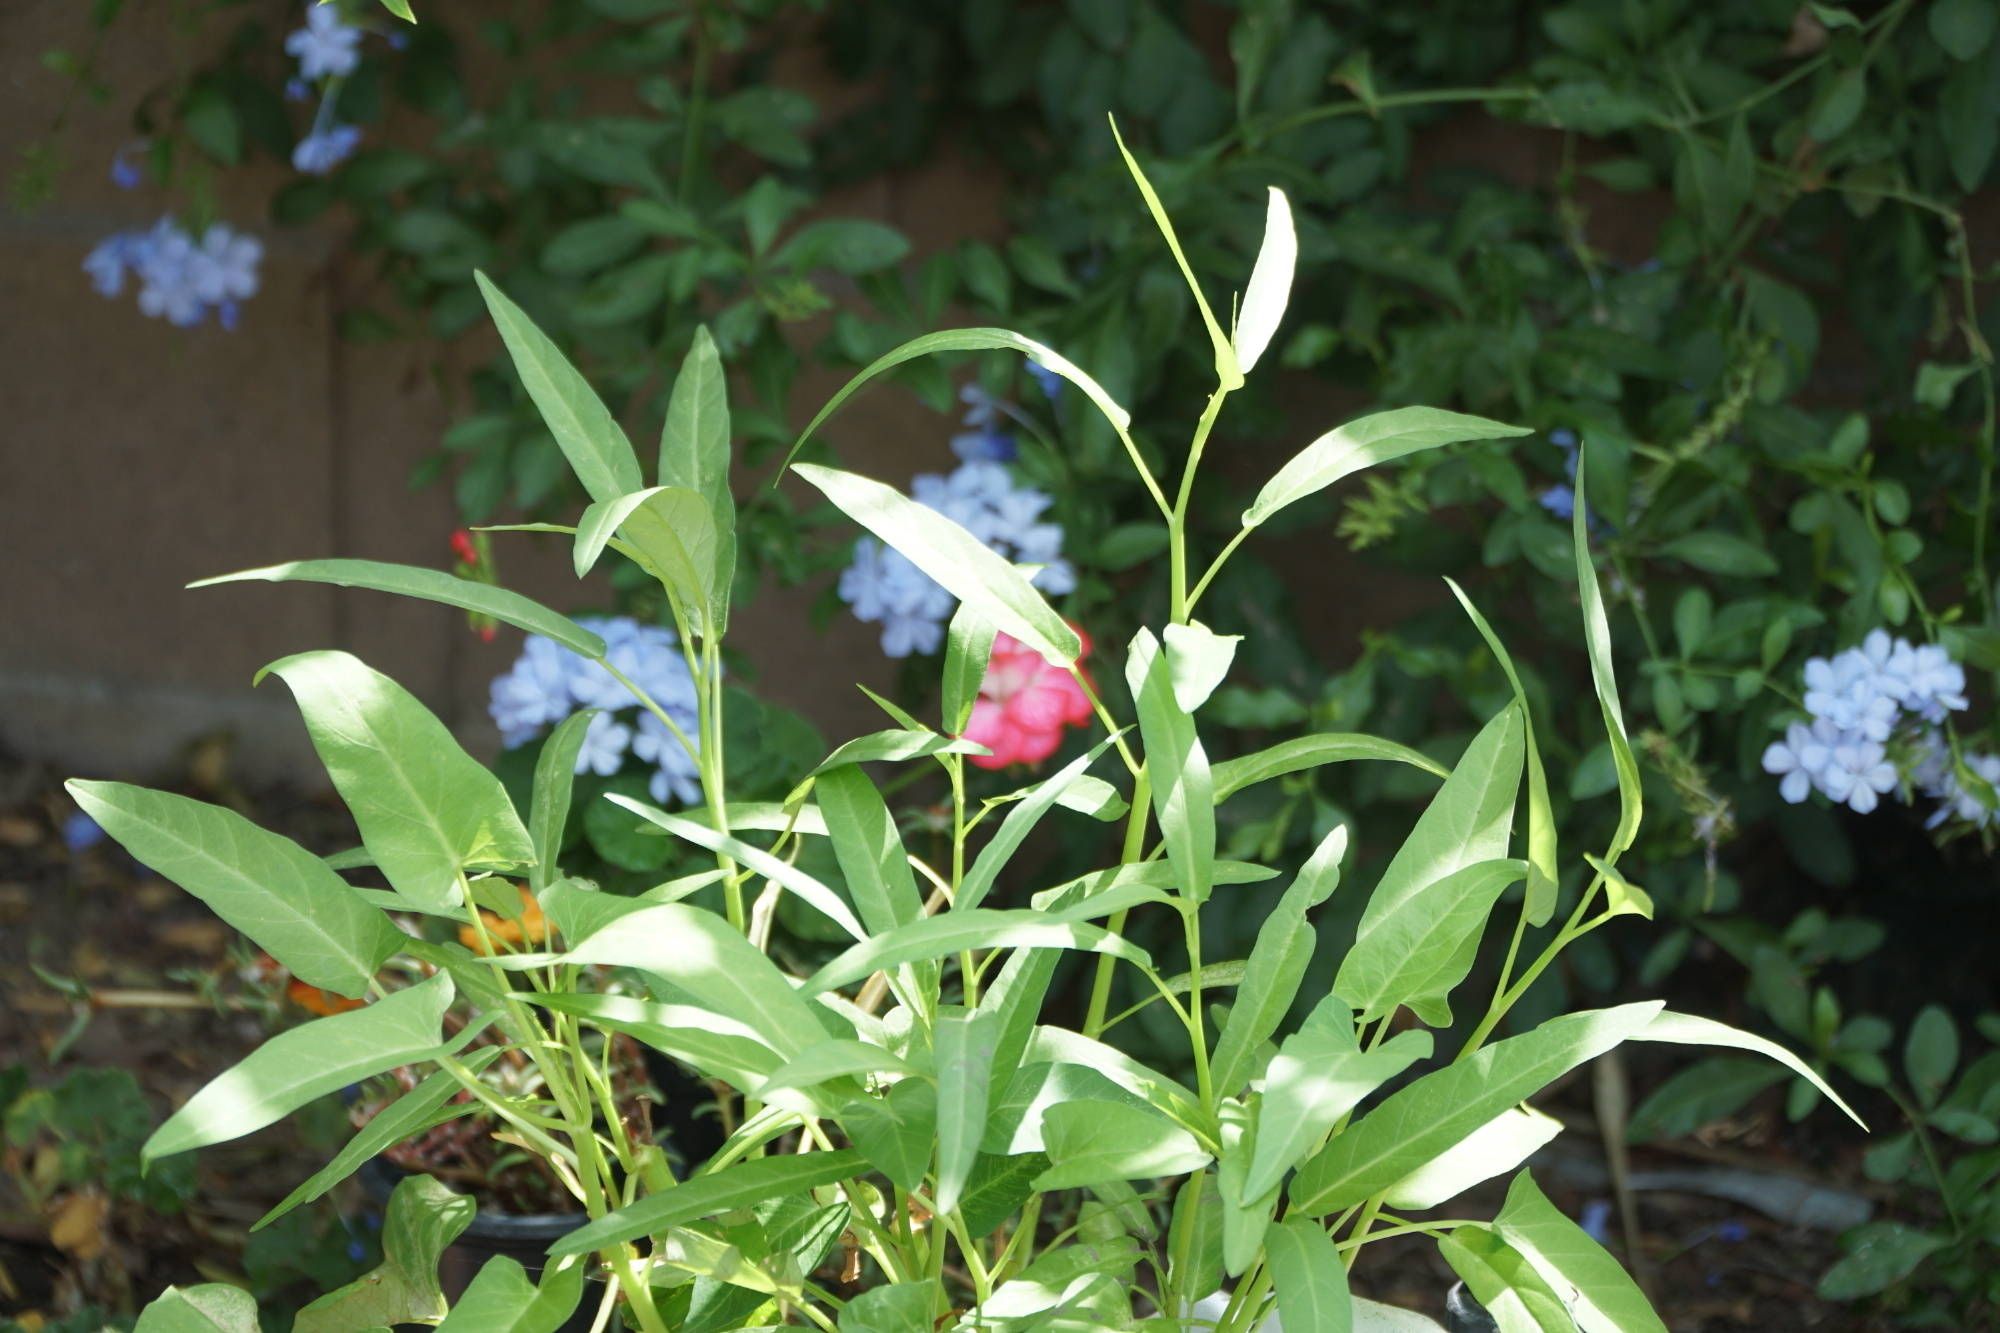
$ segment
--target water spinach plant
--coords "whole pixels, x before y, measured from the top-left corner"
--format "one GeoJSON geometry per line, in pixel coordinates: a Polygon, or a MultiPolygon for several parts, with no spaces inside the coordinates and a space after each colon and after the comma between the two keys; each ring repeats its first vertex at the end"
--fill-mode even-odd
{"type": "MultiPolygon", "coordinates": [[[[935,726],[889,706],[897,726],[841,745],[777,803],[726,800],[719,660],[735,557],[728,417],[720,358],[699,338],[675,384],[653,487],[613,415],[518,306],[481,281],[521,378],[593,502],[573,530],[579,572],[612,548],[660,583],[699,699],[693,734],[632,684],[698,764],[705,802],[682,814],[608,797],[715,858],[715,867],[626,898],[563,874],[557,860],[583,712],[545,747],[525,813],[411,695],[349,655],[314,651],[275,662],[366,845],[332,865],[222,808],[110,782],[71,782],[81,806],[146,863],[180,882],[308,983],[370,1002],[280,1034],[192,1097],[145,1145],[154,1160],[245,1135],[342,1086],[404,1064],[434,1070],[274,1210],[317,1196],[399,1139],[475,1110],[495,1117],[507,1142],[545,1158],[590,1220],[552,1245],[541,1272],[495,1257],[454,1305],[438,1289],[435,1260],[475,1207],[428,1176],[402,1182],[387,1208],[382,1268],[301,1312],[298,1333],[432,1322],[445,1329],[550,1333],[579,1310],[652,1333],[811,1324],[830,1333],[1214,1327],[1312,1333],[1434,1325],[1350,1294],[1347,1272],[1372,1239],[1425,1232],[1505,1330],[1662,1330],[1638,1286],[1518,1168],[1559,1126],[1525,1103],[1556,1078],[1626,1040],[1712,1044],[1758,1051],[1817,1078],[1774,1044],[1651,1001],[1570,1014],[1503,1037],[1508,1012],[1565,946],[1614,918],[1651,909],[1618,866],[1640,823],[1640,784],[1623,726],[1581,503],[1572,533],[1590,660],[1619,779],[1618,831],[1565,903],[1547,781],[1522,692],[1485,723],[1448,774],[1420,753],[1363,735],[1313,734],[1211,765],[1201,741],[1201,708],[1228,673],[1238,640],[1194,618],[1220,567],[1263,521],[1352,473],[1421,449],[1523,432],[1441,409],[1403,408],[1355,420],[1312,441],[1261,488],[1230,543],[1201,567],[1184,523],[1212,426],[1273,339],[1297,255],[1287,199],[1271,191],[1265,240],[1230,330],[1214,315],[1149,184],[1127,154],[1139,191],[1198,302],[1218,381],[1173,480],[1163,480],[1121,408],[1090,375],[1048,347],[1001,328],[960,329],[915,339],[861,371],[801,434],[787,467],[956,595],[935,726]],[[825,418],[865,382],[915,357],[1008,348],[1072,383],[1109,422],[1166,528],[1173,614],[1126,646],[1122,695],[1076,668],[1084,642],[1019,569],[950,519],[865,476],[794,459],[825,418]],[[1355,759],[1411,763],[1443,781],[1377,884],[1327,993],[1300,994],[1317,946],[1311,911],[1337,889],[1350,833],[1335,827],[1296,871],[1244,959],[1205,955],[1203,921],[1274,868],[1218,857],[1215,807],[1251,784],[1355,759]],[[968,802],[963,765],[983,748],[962,738],[1000,632],[1077,680],[1104,734],[1067,766],[997,800],[968,802]],[[677,1180],[658,1145],[633,1140],[615,1106],[592,1032],[636,1037],[714,1081],[727,1142],[677,1180]],[[1123,823],[1122,855],[1099,871],[1018,898],[1016,855],[1039,825],[1080,816],[1123,823]],[[949,794],[947,857],[913,857],[869,764],[936,766],[949,794]],[[1109,997],[1123,968],[1186,1030],[1188,1080],[1121,1053],[1109,997]],[[809,976],[789,975],[763,946],[782,896],[824,917],[853,941],[809,976]],[[1462,1045],[1437,1049],[1490,917],[1506,901],[1516,944],[1462,1045]],[[491,1029],[540,1071],[533,1095],[495,1091],[466,1046],[491,1029]],[[1124,930],[1136,913],[1178,922],[1186,969],[1171,977],[1124,930]],[[1516,1171],[1497,1217],[1436,1219],[1428,1212],[1478,1182],[1516,1171]],[[524,882],[555,936],[490,931],[486,913],[521,914],[524,882]],[[1066,961],[1084,966],[1086,1002],[1065,1013],[1051,984],[1066,961]],[[795,861],[807,839],[829,840],[840,875],[808,875],[795,861]],[[359,889],[337,871],[374,865],[390,888],[359,889]],[[1520,942],[1561,911],[1563,924],[1535,957],[1520,942]],[[596,984],[605,967],[623,970],[626,994],[596,984]],[[472,1016],[445,1038],[451,1007],[472,1016]]],[[[631,683],[599,635],[515,593],[425,569],[325,559],[228,577],[339,583],[431,598],[543,635],[631,683]]],[[[248,1294],[208,1284],[166,1292],[140,1318],[141,1333],[258,1327],[248,1294]]],[[[1468,600],[1464,606],[1511,677],[1507,653],[1468,600]]]]}

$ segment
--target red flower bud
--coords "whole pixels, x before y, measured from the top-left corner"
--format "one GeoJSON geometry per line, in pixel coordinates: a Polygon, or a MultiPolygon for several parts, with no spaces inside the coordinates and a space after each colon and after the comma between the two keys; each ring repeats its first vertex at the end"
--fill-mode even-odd
{"type": "Polygon", "coordinates": [[[463,527],[453,531],[450,538],[451,547],[458,560],[467,565],[477,565],[479,561],[479,554],[475,543],[469,531],[463,527]]]}

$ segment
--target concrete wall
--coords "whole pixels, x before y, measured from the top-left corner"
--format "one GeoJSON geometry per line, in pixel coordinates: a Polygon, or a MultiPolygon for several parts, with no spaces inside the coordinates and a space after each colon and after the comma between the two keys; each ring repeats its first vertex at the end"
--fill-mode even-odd
{"type": "MultiPolygon", "coordinates": [[[[283,685],[249,686],[256,668],[291,651],[343,647],[404,682],[482,751],[497,743],[483,711],[486,684],[519,650],[516,632],[482,645],[450,609],[353,590],[255,583],[183,592],[194,578],[296,558],[335,554],[444,567],[455,516],[446,486],[410,492],[404,480],[450,419],[428,369],[434,346],[348,343],[334,334],[342,311],[363,304],[370,261],[347,256],[338,219],[304,231],[265,223],[266,204],[289,171],[268,161],[223,174],[220,216],[265,238],[261,288],[235,331],[178,328],[142,316],[131,298],[99,298],[79,264],[104,234],[150,223],[177,202],[148,187],[121,192],[106,177],[113,153],[131,138],[131,99],[164,77],[155,59],[174,31],[170,5],[132,6],[103,52],[103,75],[123,101],[73,105],[59,143],[68,165],[54,202],[30,214],[0,214],[0,626],[0,748],[92,775],[170,770],[195,739],[228,730],[238,773],[312,775],[316,766],[283,685]]],[[[768,594],[740,614],[731,638],[767,669],[759,688],[837,734],[875,724],[853,681],[886,688],[892,674],[869,629],[843,616],[814,647],[812,672],[790,670],[816,588],[768,594]]],[[[13,147],[43,133],[65,84],[38,63],[45,48],[79,49],[86,38],[84,7],[62,0],[0,2],[0,123],[13,147]]],[[[997,233],[1001,202],[993,185],[959,164],[926,178],[879,182],[827,203],[831,212],[883,218],[930,245],[997,233]]],[[[945,463],[950,424],[899,393],[863,397],[829,433],[855,465],[894,481],[945,463]]],[[[585,601],[554,538],[500,538],[506,582],[559,608],[585,601]]],[[[804,55],[784,62],[780,77],[831,103],[840,94],[804,55]]],[[[817,373],[801,383],[795,411],[809,411],[837,380],[817,373]]]]}

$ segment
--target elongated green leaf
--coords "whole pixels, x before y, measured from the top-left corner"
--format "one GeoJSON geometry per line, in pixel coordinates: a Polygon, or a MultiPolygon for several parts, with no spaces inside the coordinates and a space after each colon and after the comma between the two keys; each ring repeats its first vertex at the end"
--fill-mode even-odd
{"type": "Polygon", "coordinates": [[[1375,1021],[1406,1004],[1432,1027],[1450,1025],[1449,993],[1470,971],[1485,922],[1501,892],[1527,875],[1527,862],[1500,858],[1460,868],[1409,893],[1387,911],[1363,922],[1335,980],[1335,991],[1359,1007],[1362,1021],[1375,1021]]]}
{"type": "Polygon", "coordinates": [[[844,766],[870,762],[898,762],[916,758],[941,754],[983,754],[991,752],[985,746],[959,738],[937,734],[927,730],[899,729],[876,732],[844,742],[812,771],[815,776],[844,766]]]}
{"type": "Polygon", "coordinates": [[[953,907],[960,911],[976,908],[985,897],[1012,856],[1040,820],[1063,796],[1113,741],[1108,737],[1049,777],[1036,785],[1008,811],[999,828],[979,854],[961,882],[953,907]]]}
{"type": "Polygon", "coordinates": [[[718,1078],[747,1093],[778,1070],[783,1059],[752,1026],[701,1007],[650,1001],[629,996],[535,991],[525,997],[544,1007],[577,1017],[608,1031],[620,1032],[688,1064],[705,1075],[718,1078]]]}
{"type": "Polygon", "coordinates": [[[1092,377],[1047,346],[1009,330],[997,328],[970,328],[935,332],[910,340],[877,358],[848,381],[813,417],[786,455],[784,465],[788,467],[806,441],[860,386],[887,370],[921,356],[958,351],[1005,349],[1022,352],[1032,361],[1074,383],[1124,438],[1131,418],[1092,377]]]}
{"type": "Polygon", "coordinates": [[[1397,1209],[1428,1209],[1453,1198],[1471,1186],[1516,1168],[1560,1133],[1562,1122],[1523,1105],[1509,1108],[1436,1157],[1390,1187],[1385,1193],[1385,1202],[1397,1209]]]}
{"type": "Polygon", "coordinates": [[[653,905],[612,922],[560,957],[569,964],[599,963],[633,967],[660,975],[707,1007],[748,1024],[761,1040],[784,1056],[796,1056],[825,1033],[797,992],[769,959],[715,914],[678,903],[653,905]]]}
{"type": "Polygon", "coordinates": [[[1447,1333],[1442,1326],[1427,1317],[1399,1307],[1377,1302],[1361,1297],[1353,1297],[1354,1333],[1447,1333]]]}
{"type": "MultiPolygon", "coordinates": [[[[1170,892],[1180,880],[1172,865],[1157,860],[1120,864],[1035,893],[1030,905],[1040,910],[1060,911],[1066,919],[1094,919],[1143,902],[1157,902],[1185,911],[1193,909],[1183,900],[1173,898],[1170,892]]],[[[1217,886],[1260,882],[1276,877],[1277,871],[1250,862],[1216,861],[1214,882],[1217,886]]]]}
{"type": "Polygon", "coordinates": [[[357,1280],[312,1302],[299,1312],[293,1324],[294,1333],[348,1333],[415,1322],[436,1323],[446,1315],[449,1307],[438,1280],[438,1263],[446,1247],[471,1223],[477,1208],[472,1198],[455,1194],[432,1176],[412,1175],[399,1182],[385,1210],[382,1237],[384,1263],[357,1280]]]}
{"type": "Polygon", "coordinates": [[[660,486],[684,487],[704,498],[714,536],[712,609],[717,633],[726,628],[737,546],[735,508],[730,482],[731,431],[726,381],[716,345],[706,326],[698,326],[671,392],[660,444],[658,479],[660,486]]]}
{"type": "Polygon", "coordinates": [[[726,1211],[746,1208],[772,1198],[819,1187],[865,1172],[869,1166],[860,1152],[849,1150],[792,1154],[753,1160],[695,1177],[671,1188],[645,1197],[556,1240],[549,1248],[550,1255],[583,1254],[726,1211]]]}
{"type": "Polygon", "coordinates": [[[1294,772],[1303,771],[1329,763],[1356,760],[1381,760],[1406,763],[1442,778],[1450,775],[1448,770],[1420,752],[1394,742],[1356,733],[1321,733],[1285,741],[1249,755],[1213,764],[1211,774],[1217,803],[1251,785],[1294,772]]]}
{"type": "Polygon", "coordinates": [[[1292,458],[1267,482],[1241,520],[1245,528],[1258,526],[1286,506],[1367,467],[1415,452],[1454,443],[1523,435],[1530,431],[1477,417],[1426,407],[1403,407],[1366,416],[1321,436],[1292,458]]]}
{"type": "Polygon", "coordinates": [[[1244,1183],[1253,1146],[1248,1110],[1236,1098],[1226,1098],[1219,1107],[1222,1135],[1222,1151],[1218,1156],[1215,1188],[1221,1209],[1222,1257],[1224,1270],[1232,1277],[1240,1277],[1264,1252],[1265,1234],[1274,1216],[1279,1197],[1277,1186],[1247,1204],[1240,1202],[1244,1195],[1244,1183]]]}
{"type": "Polygon", "coordinates": [[[1055,950],[1017,949],[983,991],[977,1008],[996,1015],[995,1066],[1016,1070],[1033,1035],[1059,955],[1055,950]]]}
{"type": "Polygon", "coordinates": [[[1220,326],[1181,247],[1172,224],[1151,184],[1126,146],[1113,118],[1111,125],[1116,145],[1156,225],[1162,234],[1195,300],[1213,347],[1214,363],[1220,391],[1227,392],[1242,386],[1243,377],[1234,347],[1220,326]]]}
{"type": "Polygon", "coordinates": [[[1023,1057],[1030,1062],[1039,1060],[1087,1066],[1119,1086],[1139,1096],[1143,1100],[1209,1142],[1218,1141],[1219,1127],[1214,1117],[1205,1112],[1199,1099],[1178,1083],[1104,1043],[1063,1028],[1038,1025],[1023,1057]]]}
{"type": "Polygon", "coordinates": [[[1293,1002],[1316,944],[1316,935],[1305,914],[1328,897],[1337,885],[1349,838],[1344,824],[1331,830],[1314,851],[1278,903],[1261,924],[1235,1002],[1223,1026],[1211,1060],[1211,1078],[1218,1095],[1234,1095],[1253,1075],[1253,1063],[1266,1041],[1278,1030],[1293,1002]]]}
{"type": "Polygon", "coordinates": [[[816,1043],[789,1061],[767,1080],[757,1094],[760,1101],[772,1101],[771,1093],[788,1089],[810,1089],[830,1081],[868,1073],[891,1072],[908,1075],[914,1072],[903,1059],[887,1049],[857,1040],[829,1038],[816,1043]]]}
{"type": "Polygon", "coordinates": [[[1066,1101],[1052,1105],[1043,1113],[1042,1134],[1051,1165],[1034,1182],[1039,1190],[1081,1188],[1106,1182],[1188,1174],[1205,1166],[1211,1157],[1191,1133],[1163,1115],[1122,1102],[1066,1101]]]}
{"type": "Polygon", "coordinates": [[[1120,1102],[1149,1115],[1153,1110],[1144,1097],[1116,1083],[1092,1067],[1068,1062],[1039,1060],[1017,1067],[993,1095],[981,1147],[984,1152],[1011,1155],[1045,1151],[1044,1115],[1055,1106],[1070,1103],[1101,1105],[1120,1102]]]}
{"type": "Polygon", "coordinates": [[[635,560],[663,586],[688,619],[695,635],[718,637],[726,624],[729,589],[720,581],[718,566],[720,538],[706,499],[685,487],[663,487],[650,493],[624,516],[619,526],[635,560]]]}
{"type": "Polygon", "coordinates": [[[1620,792],[1620,817],[1603,861],[1614,866],[1622,853],[1633,844],[1642,816],[1643,801],[1639,770],[1626,733],[1611,657],[1610,636],[1600,588],[1590,553],[1585,518],[1587,512],[1584,457],[1579,454],[1572,529],[1579,592],[1592,680],[1605,725],[1620,792]]]}
{"type": "Polygon", "coordinates": [[[1164,628],[1161,636],[1171,678],[1174,698],[1181,710],[1191,715],[1205,702],[1226,676],[1243,635],[1218,635],[1198,621],[1187,625],[1171,624],[1164,628]]]}
{"type": "Polygon", "coordinates": [[[1663,1012],[1633,1035],[1633,1039],[1678,1044],[1728,1047],[1762,1054],[1782,1064],[1815,1086],[1865,1131],[1867,1126],[1853,1109],[1810,1067],[1791,1052],[1774,1042],[1706,1018],[1669,1011],[1663,1012]]]}
{"type": "Polygon", "coordinates": [[[1000,1023],[993,1011],[977,1011],[940,1014],[933,1030],[933,1049],[937,1075],[937,1155],[935,1200],[940,1213],[955,1209],[974,1164],[987,1123],[992,1085],[996,1077],[1006,1080],[1013,1071],[995,1069],[1000,1023]]]}
{"type": "MultiPolygon", "coordinates": [[[[307,1179],[253,1225],[251,1231],[260,1230],[299,1205],[317,1199],[378,1154],[450,1118],[473,1112],[469,1104],[441,1112],[447,1100],[462,1087],[448,1072],[438,1071],[373,1116],[324,1167],[307,1179]]],[[[477,1073],[502,1054],[498,1047],[485,1047],[469,1055],[463,1063],[477,1073]]]]}
{"type": "Polygon", "coordinates": [[[185,888],[303,981],[351,997],[360,997],[380,965],[400,948],[406,937],[380,912],[320,860],[290,840],[263,829],[233,811],[180,796],[112,782],[70,780],[64,787],[87,814],[144,864],[185,888]]]}
{"type": "Polygon", "coordinates": [[[672,815],[653,806],[612,792],[604,798],[699,846],[731,856],[749,869],[784,887],[858,939],[865,938],[867,934],[848,906],[833,890],[805,872],[768,853],[698,822],[672,815]]]}
{"type": "Polygon", "coordinates": [[[441,973],[365,1007],[323,1018],[277,1034],[233,1067],[203,1087],[153,1133],[141,1150],[143,1161],[231,1140],[270,1124],[313,1099],[388,1069],[437,1057],[446,1049],[441,1038],[442,1018],[455,993],[449,974],[441,973]]]}
{"type": "Polygon", "coordinates": [[[539,1287],[532,1281],[519,1261],[505,1255],[496,1255],[488,1260],[438,1326],[439,1333],[557,1333],[575,1312],[584,1292],[585,1266],[580,1262],[549,1266],[539,1287]]]}
{"type": "Polygon", "coordinates": [[[967,604],[960,602],[948,625],[946,651],[942,675],[941,720],[946,734],[959,735],[964,731],[988,669],[996,630],[967,604]]]}
{"type": "Polygon", "coordinates": [[[1525,1257],[1508,1245],[1496,1231],[1484,1226],[1468,1224],[1438,1239],[1440,1252],[1476,1299],[1488,1312],[1503,1333],[1571,1333],[1576,1327],[1562,1299],[1525,1257]]]}
{"type": "Polygon", "coordinates": [[[550,639],[589,659],[601,659],[605,651],[604,639],[546,607],[509,590],[425,568],[349,558],[295,561],[198,580],[186,586],[197,588],[242,581],[311,582],[370,589],[437,602],[471,611],[550,639]]]}
{"type": "MultiPolygon", "coordinates": [[[[1510,703],[1474,739],[1390,863],[1362,915],[1356,943],[1381,935],[1382,940],[1345,959],[1334,989],[1356,1004],[1366,1005],[1369,1016],[1405,1001],[1378,988],[1401,979],[1449,986],[1464,976],[1477,943],[1481,894],[1486,894],[1485,908],[1510,879],[1494,884],[1482,874],[1456,880],[1439,891],[1434,886],[1475,864],[1504,859],[1521,775],[1523,748],[1520,708],[1510,703]],[[1439,925],[1452,932],[1406,974],[1389,951],[1424,941],[1431,915],[1462,895],[1469,900],[1464,909],[1439,925]]],[[[1419,1014],[1435,1027],[1448,1022],[1448,1008],[1425,992],[1419,1014]]]]}
{"type": "Polygon", "coordinates": [[[1269,1193],[1289,1170],[1315,1148],[1325,1135],[1371,1092],[1432,1051],[1431,1033],[1407,1030],[1372,1050],[1363,1053],[1356,1041],[1351,1015],[1339,997],[1330,994],[1321,1001],[1299,1032],[1283,1041],[1266,1074],[1263,1100],[1257,1109],[1254,1147],[1237,1202],[1247,1205],[1269,1193]]]}
{"type": "Polygon", "coordinates": [[[323,650],[287,657],[264,669],[283,678],[297,699],[314,746],[380,868],[400,894],[431,911],[444,910],[459,901],[462,869],[471,864],[523,864],[534,860],[534,845],[498,778],[459,747],[449,730],[402,687],[347,653],[323,650]]]}
{"type": "Polygon", "coordinates": [[[937,1090],[930,1081],[913,1077],[895,1083],[884,1098],[858,1098],[843,1105],[837,1117],[856,1147],[868,1157],[868,1162],[906,1192],[919,1188],[931,1157],[933,1143],[938,1139],[937,1090]]]}
{"type": "Polygon", "coordinates": [[[1064,667],[1074,664],[1082,651],[1080,638],[1014,565],[954,521],[879,482],[852,473],[808,464],[796,464],[793,469],[851,518],[898,551],[996,628],[1006,632],[1053,664],[1064,667]]]}
{"type": "Polygon", "coordinates": [[[891,812],[873,783],[856,764],[844,764],[821,773],[814,787],[842,873],[861,920],[869,931],[879,934],[922,917],[922,898],[891,812]]]}
{"type": "Polygon", "coordinates": [[[512,358],[517,373],[580,482],[595,501],[603,501],[643,489],[644,483],[630,440],[589,385],[555,346],[511,300],[481,273],[475,272],[475,279],[512,358]]]}
{"type": "Polygon", "coordinates": [[[563,721],[550,733],[536,759],[528,824],[535,862],[530,868],[530,887],[538,893],[560,876],[558,864],[570,807],[577,759],[587,731],[598,710],[584,708],[563,721]]]}
{"type": "Polygon", "coordinates": [[[1351,1333],[1353,1326],[1353,1303],[1346,1280],[1346,1268],[1323,1224],[1309,1219],[1297,1218],[1281,1223],[1272,1221],[1264,1237],[1282,1326],[1288,1333],[1351,1333]]]}
{"type": "Polygon", "coordinates": [[[863,940],[826,964],[805,983],[802,993],[811,995],[845,986],[880,971],[928,958],[935,958],[973,948],[1064,949],[1109,953],[1141,966],[1150,966],[1150,958],[1143,949],[1097,927],[1078,921],[1052,920],[1048,914],[1032,910],[976,908],[925,918],[863,940]]]}
{"type": "Polygon", "coordinates": [[[924,1281],[892,1284],[872,1288],[859,1294],[842,1309],[837,1326],[841,1333],[932,1333],[938,1324],[935,1315],[941,1290],[936,1283],[924,1281]]]}
{"type": "Polygon", "coordinates": [[[1567,1015],[1544,1023],[1533,1031],[1496,1042],[1401,1089],[1339,1135],[1303,1167],[1288,1190],[1295,1209],[1316,1217],[1374,1196],[1456,1144],[1507,1107],[1530,1096],[1553,1079],[1638,1033],[1662,1010],[1660,1002],[1647,1002],[1567,1015]]]}
{"type": "Polygon", "coordinates": [[[1556,896],[1557,839],[1546,775],[1536,739],[1532,714],[1526,692],[1512,660],[1496,633],[1455,581],[1445,580],[1494,654],[1511,685],[1523,722],[1528,792],[1527,860],[1529,865],[1525,911],[1530,924],[1544,925],[1554,911],[1556,896]]]}
{"type": "Polygon", "coordinates": [[[1297,239],[1287,196],[1274,186],[1269,191],[1265,232],[1237,318],[1233,342],[1241,372],[1248,375],[1269,344],[1283,318],[1294,277],[1297,254],[1297,239]]]}
{"type": "Polygon", "coordinates": [[[1211,889],[1216,836],[1212,776],[1193,719],[1176,698],[1172,668],[1158,640],[1142,627],[1131,642],[1126,663],[1126,678],[1135,701],[1151,779],[1153,804],[1169,859],[1182,876],[1181,892],[1196,905],[1207,900],[1211,889]]]}
{"type": "Polygon", "coordinates": [[[1494,1224],[1503,1239],[1530,1262],[1553,1288],[1570,1292],[1571,1312],[1584,1333],[1668,1333],[1647,1298],[1618,1261],[1543,1195],[1526,1170],[1515,1177],[1494,1224]]]}
{"type": "Polygon", "coordinates": [[[133,1333],[261,1333],[255,1297],[242,1288],[221,1283],[208,1283],[186,1288],[169,1286],[140,1313],[133,1333]]]}

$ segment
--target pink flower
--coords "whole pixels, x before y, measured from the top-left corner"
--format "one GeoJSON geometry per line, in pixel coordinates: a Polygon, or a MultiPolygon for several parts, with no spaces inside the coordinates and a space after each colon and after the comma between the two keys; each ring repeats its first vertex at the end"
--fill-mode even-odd
{"type": "MultiPolygon", "coordinates": [[[[964,737],[989,747],[992,755],[968,757],[975,766],[997,770],[1016,763],[1035,764],[1049,757],[1059,746],[1064,728],[1088,723],[1093,709],[1080,683],[1065,669],[1054,665],[1007,634],[999,632],[964,737]]],[[[1089,654],[1090,640],[1079,630],[1084,646],[1078,660],[1089,654]]]]}

